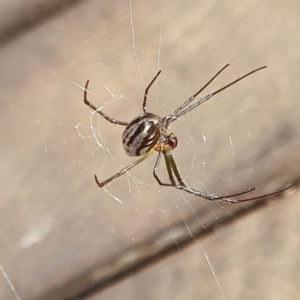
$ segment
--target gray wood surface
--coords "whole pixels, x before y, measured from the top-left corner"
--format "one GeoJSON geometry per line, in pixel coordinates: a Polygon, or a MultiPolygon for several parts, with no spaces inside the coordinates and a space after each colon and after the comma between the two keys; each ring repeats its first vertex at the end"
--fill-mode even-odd
{"type": "MultiPolygon", "coordinates": [[[[201,87],[226,63],[232,65],[207,89],[207,93],[260,66],[267,65],[267,69],[248,78],[214,98],[174,124],[171,129],[178,136],[179,144],[173,155],[186,181],[194,188],[217,194],[232,193],[256,186],[258,195],[284,187],[299,179],[300,142],[299,135],[300,100],[298,86],[300,37],[299,2],[249,1],[224,3],[215,1],[132,1],[132,11],[128,1],[96,1],[68,1],[60,8],[61,3],[53,2],[48,16],[46,8],[40,15],[36,5],[29,5],[29,1],[3,1],[0,11],[7,13],[1,24],[0,79],[1,192],[0,211],[0,299],[81,299],[85,297],[96,299],[297,299],[299,276],[299,195],[296,188],[266,202],[233,205],[209,202],[175,190],[158,186],[152,175],[156,154],[102,191],[96,187],[93,174],[104,180],[134,160],[125,156],[121,143],[122,127],[110,124],[90,112],[82,103],[84,82],[89,79],[90,100],[113,118],[129,121],[141,112],[144,88],[160,68],[162,72],[157,83],[150,91],[148,110],[162,116],[166,115],[201,87]],[[18,25],[10,31],[26,15],[29,19],[25,31],[18,25]],[[101,146],[96,144],[90,121],[101,146]],[[121,200],[121,204],[114,200],[113,196],[121,200]]],[[[164,181],[168,179],[163,164],[158,172],[164,181]]]]}

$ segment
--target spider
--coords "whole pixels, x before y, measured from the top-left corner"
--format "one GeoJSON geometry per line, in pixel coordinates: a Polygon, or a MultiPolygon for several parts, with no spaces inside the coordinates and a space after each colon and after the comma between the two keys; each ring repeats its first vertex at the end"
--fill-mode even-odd
{"type": "Polygon", "coordinates": [[[145,89],[142,107],[144,111],[130,122],[119,121],[108,116],[87,99],[87,91],[89,80],[86,82],[84,94],[84,103],[111,123],[126,126],[122,136],[122,142],[125,153],[129,156],[143,156],[111,177],[101,182],[100,182],[95,174],[94,177],[97,185],[101,188],[122,175],[143,161],[155,151],[159,152],[157,158],[153,171],[153,175],[159,185],[164,186],[174,187],[178,189],[211,201],[218,200],[231,203],[236,203],[260,199],[280,193],[292,187],[295,183],[287,187],[271,193],[249,198],[238,200],[233,198],[253,191],[255,188],[234,194],[222,196],[207,193],[190,188],[185,182],[181,176],[172,154],[172,150],[176,149],[177,143],[177,137],[172,133],[168,133],[170,124],[211,98],[215,95],[252,74],[267,67],[265,66],[261,67],[254,70],[237,79],[217,90],[199,99],[196,103],[191,104],[198,95],[202,91],[225,69],[230,65],[228,63],[219,71],[198,91],[174,111],[168,115],[162,118],[152,113],[148,112],[146,104],[147,104],[148,92],[150,88],[162,71],[160,70],[145,89]],[[162,154],[164,158],[170,182],[171,183],[163,183],[158,177],[157,172],[162,154]]]}

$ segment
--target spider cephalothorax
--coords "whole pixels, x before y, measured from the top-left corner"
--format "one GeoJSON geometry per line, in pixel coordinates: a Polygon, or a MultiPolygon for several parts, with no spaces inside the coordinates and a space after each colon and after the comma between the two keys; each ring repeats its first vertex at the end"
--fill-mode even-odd
{"type": "Polygon", "coordinates": [[[138,116],[128,123],[114,119],[105,114],[87,99],[87,91],[89,80],[86,83],[84,95],[84,103],[98,113],[108,121],[114,124],[126,126],[122,136],[122,143],[126,154],[130,156],[142,156],[142,157],[113,176],[104,181],[100,182],[95,174],[95,180],[99,187],[102,187],[125,173],[144,160],[155,151],[159,153],[154,167],[153,174],[160,186],[171,186],[208,200],[220,200],[231,203],[235,203],[259,199],[280,193],[289,188],[295,185],[294,184],[278,191],[260,196],[239,200],[232,198],[251,192],[254,188],[235,194],[220,196],[195,190],[189,187],[182,178],[179,172],[176,164],[171,152],[177,145],[177,137],[172,133],[168,134],[168,130],[171,123],[187,113],[223,90],[236,83],[246,77],[266,67],[261,67],[254,70],[213,92],[201,98],[193,104],[191,104],[198,94],[206,88],[229,64],[227,64],[214,76],[197,92],[187,100],[178,108],[170,114],[162,118],[154,114],[148,112],[146,107],[148,91],[161,72],[160,70],[150,83],[145,90],[143,104],[143,113],[138,116]],[[162,155],[164,156],[165,161],[170,183],[162,183],[157,174],[158,166],[162,155]]]}

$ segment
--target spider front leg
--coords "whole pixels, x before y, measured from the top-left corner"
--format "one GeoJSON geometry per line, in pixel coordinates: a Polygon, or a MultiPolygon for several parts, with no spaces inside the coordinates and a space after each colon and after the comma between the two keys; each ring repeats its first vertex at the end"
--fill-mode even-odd
{"type": "Polygon", "coordinates": [[[98,108],[87,99],[87,90],[89,82],[89,80],[88,79],[85,86],[84,97],[84,103],[96,112],[98,113],[108,121],[111,123],[121,125],[126,126],[129,124],[126,122],[117,120],[110,117],[106,114],[101,111],[101,108],[98,108]]]}

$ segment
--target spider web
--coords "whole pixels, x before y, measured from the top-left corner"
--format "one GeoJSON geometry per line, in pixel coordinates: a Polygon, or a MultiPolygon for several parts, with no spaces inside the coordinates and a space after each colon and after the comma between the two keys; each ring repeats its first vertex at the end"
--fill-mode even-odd
{"type": "MultiPolygon", "coordinates": [[[[186,181],[192,186],[200,190],[225,195],[229,190],[246,190],[258,182],[256,164],[256,148],[252,131],[256,129],[244,119],[244,115],[252,108],[246,105],[246,100],[241,100],[238,93],[242,95],[248,92],[241,92],[235,86],[233,92],[225,91],[223,95],[216,97],[199,109],[186,116],[172,127],[171,132],[176,132],[179,138],[179,148],[174,151],[174,155],[179,154],[179,167],[186,181]],[[216,135],[218,140],[218,148],[215,154],[215,144],[212,140],[216,135]],[[221,102],[214,103],[220,98],[226,98],[221,102]],[[235,104],[228,104],[232,97],[235,104]],[[234,124],[239,124],[239,128],[234,129],[234,124]],[[227,163],[224,167],[224,156],[227,163]],[[215,135],[214,131],[221,133],[215,135]],[[221,148],[223,153],[219,153],[221,148]]],[[[188,236],[193,239],[202,253],[202,259],[207,262],[207,267],[212,276],[212,281],[222,298],[226,298],[216,273],[207,254],[195,236],[200,227],[205,224],[200,215],[203,211],[200,207],[216,220],[216,225],[224,220],[224,215],[221,211],[226,211],[225,217],[233,218],[237,213],[227,209],[223,204],[217,203],[212,205],[204,200],[192,199],[188,195],[169,189],[155,186],[156,182],[152,178],[152,170],[156,159],[152,157],[135,168],[143,171],[133,170],[127,173],[127,178],[119,178],[106,188],[105,192],[119,203],[123,203],[124,193],[122,189],[116,197],[117,190],[125,184],[127,192],[131,194],[131,200],[137,197],[135,211],[143,211],[140,197],[147,192],[153,197],[154,191],[159,189],[160,212],[155,211],[162,214],[169,231],[169,239],[177,246],[178,257],[184,276],[183,280],[189,288],[191,298],[195,299],[188,277],[189,272],[185,266],[185,257],[179,245],[188,236]],[[181,223],[180,230],[186,233],[178,234],[174,228],[174,224],[168,221],[175,216],[181,223]],[[190,214],[198,221],[198,226],[190,223],[190,214]],[[137,178],[145,178],[142,183],[137,178]]],[[[122,72],[126,74],[130,82],[131,89],[137,88],[132,83],[139,84],[140,88],[139,92],[131,91],[131,95],[124,98],[129,101],[133,95],[135,104],[129,107],[130,117],[122,120],[130,121],[136,114],[132,114],[138,107],[140,114],[143,91],[159,69],[163,69],[163,73],[149,93],[148,107],[154,109],[156,114],[163,116],[174,110],[198,88],[199,74],[197,73],[196,79],[186,77],[182,84],[181,72],[175,68],[180,66],[172,66],[166,63],[166,68],[162,67],[166,58],[164,51],[164,32],[169,24],[164,27],[164,3],[162,1],[159,21],[157,25],[153,27],[157,34],[151,41],[152,68],[157,66],[146,80],[145,77],[151,67],[140,59],[142,46],[137,37],[141,37],[143,33],[138,33],[139,26],[135,26],[134,9],[129,1],[130,28],[132,41],[131,58],[130,62],[125,63],[122,54],[115,55],[120,58],[122,72]],[[157,58],[152,56],[158,45],[157,58]],[[133,72],[137,73],[133,81],[133,72]]],[[[109,174],[105,173],[104,180],[132,162],[121,156],[126,163],[118,161],[119,154],[113,155],[110,149],[121,148],[120,141],[116,147],[113,139],[113,146],[108,146],[106,141],[112,138],[109,128],[109,138],[103,138],[103,129],[110,126],[92,111],[89,122],[93,138],[97,141],[98,149],[103,148],[117,167],[112,171],[111,165],[104,168],[111,170],[109,174]]],[[[181,52],[181,48],[185,43],[185,36],[181,38],[171,51],[181,52]]],[[[230,76],[225,75],[211,86],[217,87],[227,83],[222,81],[230,76]]],[[[192,57],[193,62],[199,63],[199,70],[203,64],[203,57],[192,57]]],[[[213,74],[208,77],[204,71],[201,82],[202,86],[213,74]]],[[[160,174],[166,174],[165,167],[161,166],[160,174]]],[[[109,73],[108,66],[101,63],[102,67],[109,73]]],[[[115,82],[121,81],[112,76],[115,82]]],[[[208,87],[207,93],[214,89],[208,87]]],[[[164,182],[168,180],[166,175],[164,182]]],[[[154,211],[151,206],[150,212],[154,211]]],[[[144,23],[140,21],[139,25],[144,23]]],[[[123,131],[122,127],[119,132],[123,131]]]]}
{"type": "MultiPolygon", "coordinates": [[[[91,299],[117,299],[121,296],[126,299],[176,299],[228,299],[281,298],[294,295],[297,290],[284,282],[296,282],[298,267],[288,274],[287,266],[294,264],[297,256],[297,248],[293,242],[296,220],[293,209],[280,203],[258,211],[265,204],[249,203],[235,206],[219,202],[210,202],[171,188],[159,186],[152,175],[157,153],[101,190],[96,186],[93,176],[95,173],[101,182],[133,162],[136,158],[126,157],[120,138],[125,127],[111,124],[83,104],[84,83],[89,79],[88,98],[111,117],[128,122],[141,113],[144,89],[160,69],[161,74],[149,92],[147,106],[149,111],[160,116],[168,115],[200,88],[222,67],[229,62],[231,66],[208,87],[202,95],[209,93],[262,65],[273,65],[282,52],[277,52],[271,60],[266,53],[267,45],[258,37],[251,33],[262,26],[272,34],[273,19],[265,24],[247,16],[249,10],[254,13],[259,6],[263,17],[270,8],[258,3],[242,7],[220,6],[208,1],[198,4],[192,0],[184,5],[170,1],[159,0],[146,3],[131,0],[116,2],[105,6],[98,1],[82,4],[45,25],[33,20],[41,37],[47,35],[40,43],[42,48],[33,49],[33,53],[49,52],[54,61],[32,76],[29,81],[30,93],[16,94],[14,98],[23,99],[26,104],[21,110],[26,117],[23,131],[38,141],[38,150],[22,147],[19,124],[12,124],[7,134],[20,142],[18,154],[25,162],[15,180],[22,186],[21,199],[12,209],[14,218],[7,205],[2,210],[6,228],[16,228],[15,243],[5,243],[0,267],[6,299],[42,299],[46,289],[54,290],[48,299],[66,299],[57,296],[62,290],[63,280],[74,281],[74,274],[88,274],[91,299]],[[19,274],[36,274],[36,278],[19,278],[19,274]],[[36,157],[33,165],[25,159],[26,155],[36,157]],[[282,251],[283,240],[290,246],[288,252],[282,251]],[[63,264],[65,271],[63,278],[57,270],[63,264]],[[38,266],[42,260],[46,266],[43,271],[38,266]],[[116,281],[115,274],[126,280],[116,281]],[[18,272],[14,271],[13,265],[19,265],[18,272]],[[15,256],[7,254],[13,249],[15,256]],[[37,288],[32,292],[33,281],[37,288]],[[47,280],[52,285],[45,288],[47,280]],[[228,16],[233,20],[227,24],[228,16]]],[[[289,125],[284,117],[289,111],[285,102],[281,105],[270,96],[275,81],[287,92],[290,86],[280,82],[267,69],[241,81],[173,123],[170,129],[178,138],[178,146],[172,153],[182,176],[189,186],[198,190],[219,195],[243,191],[255,186],[258,194],[270,192],[291,181],[296,176],[286,163],[291,152],[286,145],[291,139],[283,128],[289,125]],[[274,149],[274,139],[280,140],[278,147],[274,149]]],[[[39,57],[22,59],[38,71],[43,59],[39,57]]],[[[159,177],[164,183],[169,181],[163,160],[159,167],[159,177]]],[[[36,45],[37,36],[29,35],[21,40],[21,45],[36,45]]],[[[9,187],[3,199],[10,199],[15,191],[9,187]]],[[[14,106],[8,124],[16,112],[14,106]]],[[[23,57],[16,49],[15,57],[23,57]]],[[[291,126],[289,134],[297,132],[291,126]]],[[[85,296],[77,292],[79,300],[85,296]]],[[[29,14],[22,5],[23,14],[29,14]]],[[[3,93],[3,99],[12,97],[3,93]]]]}

